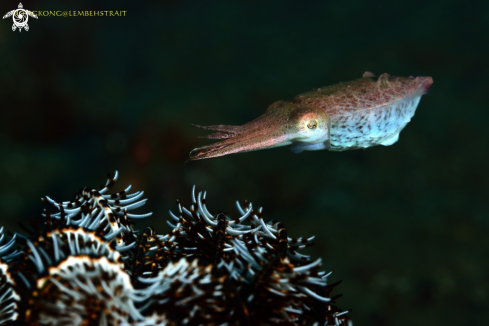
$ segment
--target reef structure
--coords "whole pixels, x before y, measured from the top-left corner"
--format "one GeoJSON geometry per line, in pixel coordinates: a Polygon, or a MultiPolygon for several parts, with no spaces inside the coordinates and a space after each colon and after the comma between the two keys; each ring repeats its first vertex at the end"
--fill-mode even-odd
{"type": "Polygon", "coordinates": [[[224,213],[210,214],[206,204],[206,192],[192,191],[192,203],[187,210],[178,200],[178,213],[170,212],[171,233],[160,235],[152,227],[139,232],[134,229],[134,220],[147,217],[152,214],[135,214],[131,212],[145,204],[142,191],[130,193],[131,186],[118,193],[108,194],[118,178],[117,171],[113,178],[109,175],[106,184],[99,189],[82,188],[71,201],[59,202],[48,197],[42,198],[55,212],[45,209],[42,217],[29,220],[30,227],[23,227],[27,234],[5,235],[0,228],[0,325],[119,325],[124,326],[183,325],[352,325],[346,311],[335,306],[335,300],[341,295],[331,296],[332,289],[339,283],[327,284],[327,278],[332,272],[320,271],[321,259],[312,261],[309,256],[299,253],[300,249],[313,245],[313,237],[292,239],[281,222],[263,220],[261,208],[255,212],[251,203],[236,203],[240,217],[233,219],[224,213]]]}

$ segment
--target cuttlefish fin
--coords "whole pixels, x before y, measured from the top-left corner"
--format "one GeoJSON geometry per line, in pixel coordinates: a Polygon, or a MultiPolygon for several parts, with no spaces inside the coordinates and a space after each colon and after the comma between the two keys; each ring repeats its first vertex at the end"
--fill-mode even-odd
{"type": "Polygon", "coordinates": [[[203,136],[199,136],[199,138],[214,139],[226,139],[231,138],[239,134],[241,126],[227,125],[219,125],[205,126],[197,125],[193,124],[193,126],[203,129],[217,131],[217,132],[207,135],[203,136]]]}
{"type": "Polygon", "coordinates": [[[306,150],[309,151],[322,150],[331,148],[330,140],[329,139],[326,141],[321,143],[311,144],[303,143],[299,142],[293,143],[290,149],[294,154],[298,154],[306,150]]]}

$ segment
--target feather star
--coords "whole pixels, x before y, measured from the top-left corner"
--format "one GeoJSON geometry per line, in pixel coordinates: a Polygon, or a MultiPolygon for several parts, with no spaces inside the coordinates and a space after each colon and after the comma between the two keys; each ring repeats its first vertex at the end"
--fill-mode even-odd
{"type": "Polygon", "coordinates": [[[401,131],[412,118],[422,95],[426,93],[433,82],[432,77],[395,77],[385,73],[376,78],[371,72],[365,72],[362,78],[322,88],[301,94],[288,101],[278,101],[272,104],[263,115],[252,121],[240,126],[229,125],[195,126],[204,129],[218,131],[202,138],[225,140],[191,150],[188,161],[217,157],[230,154],[291,145],[291,149],[295,154],[307,150],[321,150],[340,151],[372,147],[379,144],[386,146],[394,144],[398,139],[401,131]]]}

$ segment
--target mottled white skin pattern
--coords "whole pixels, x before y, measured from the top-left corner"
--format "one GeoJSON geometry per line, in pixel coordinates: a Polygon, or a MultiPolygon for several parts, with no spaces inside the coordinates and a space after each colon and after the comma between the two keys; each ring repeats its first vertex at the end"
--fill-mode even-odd
{"type": "Polygon", "coordinates": [[[358,111],[348,114],[344,114],[337,120],[333,122],[333,128],[331,128],[331,151],[341,151],[361,148],[365,148],[381,144],[386,146],[394,144],[398,139],[400,131],[404,128],[414,115],[422,94],[418,93],[404,99],[396,101],[388,105],[370,109],[365,109],[366,113],[358,114],[358,111]]]}

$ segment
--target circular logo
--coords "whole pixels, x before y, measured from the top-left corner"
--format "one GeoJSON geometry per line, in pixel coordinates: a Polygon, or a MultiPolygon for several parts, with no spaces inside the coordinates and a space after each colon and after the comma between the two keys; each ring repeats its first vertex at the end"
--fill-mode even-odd
{"type": "Polygon", "coordinates": [[[20,33],[23,28],[27,31],[29,30],[29,27],[27,23],[28,21],[29,16],[30,16],[37,19],[38,17],[33,12],[23,9],[23,6],[20,2],[18,8],[10,11],[2,17],[4,19],[12,16],[13,21],[12,30],[13,31],[19,30],[20,33]]]}
{"type": "Polygon", "coordinates": [[[13,18],[14,24],[18,27],[23,27],[27,24],[28,20],[28,16],[27,12],[23,9],[18,9],[14,11],[13,18]]]}

